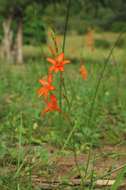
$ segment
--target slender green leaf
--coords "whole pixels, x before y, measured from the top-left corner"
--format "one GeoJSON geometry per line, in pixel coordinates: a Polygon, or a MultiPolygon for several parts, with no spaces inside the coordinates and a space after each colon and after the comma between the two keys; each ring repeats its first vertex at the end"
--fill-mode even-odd
{"type": "Polygon", "coordinates": [[[117,176],[115,183],[112,185],[111,190],[117,190],[118,188],[121,184],[123,180],[125,172],[126,172],[126,164],[122,169],[121,171],[117,176]]]}

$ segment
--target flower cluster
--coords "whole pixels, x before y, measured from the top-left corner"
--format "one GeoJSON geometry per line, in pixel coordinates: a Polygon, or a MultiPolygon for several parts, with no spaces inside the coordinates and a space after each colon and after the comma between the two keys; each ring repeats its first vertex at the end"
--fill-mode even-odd
{"type": "Polygon", "coordinates": [[[39,82],[42,86],[39,88],[37,92],[40,97],[41,95],[44,99],[44,103],[45,101],[46,106],[42,112],[42,115],[45,115],[45,113],[55,111],[61,112],[61,110],[59,106],[58,107],[58,102],[55,94],[53,93],[52,92],[56,90],[56,87],[52,84],[56,73],[60,72],[64,72],[64,68],[65,64],[71,63],[70,62],[69,60],[65,60],[64,55],[64,54],[62,51],[61,53],[56,55],[56,52],[57,48],[53,49],[50,45],[49,47],[50,51],[52,55],[52,57],[51,58],[47,58],[47,60],[51,65],[48,70],[48,76],[43,78],[39,80],[39,82]]]}
{"type": "MultiPolygon", "coordinates": [[[[42,115],[45,115],[45,113],[55,111],[61,112],[61,110],[58,104],[58,101],[56,96],[54,92],[56,91],[56,87],[53,84],[53,83],[55,80],[55,75],[60,72],[60,75],[60,76],[62,80],[62,75],[61,73],[64,72],[64,66],[69,63],[70,63],[70,61],[65,59],[64,52],[59,53],[58,43],[56,38],[55,35],[51,34],[52,39],[54,43],[54,49],[52,46],[48,46],[50,52],[52,56],[51,58],[47,58],[47,61],[51,64],[49,68],[48,69],[48,75],[39,80],[39,82],[41,85],[37,92],[39,96],[39,97],[43,97],[44,103],[45,103],[45,107],[43,111],[42,110],[42,115]]],[[[85,64],[81,64],[80,71],[81,77],[82,75],[83,80],[86,80],[87,78],[87,71],[84,65],[85,64]]]]}

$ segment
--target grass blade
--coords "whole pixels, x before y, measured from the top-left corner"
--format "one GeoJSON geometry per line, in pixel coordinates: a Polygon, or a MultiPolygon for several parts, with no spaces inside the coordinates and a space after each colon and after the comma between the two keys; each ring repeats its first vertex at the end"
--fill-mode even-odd
{"type": "Polygon", "coordinates": [[[124,175],[126,171],[126,164],[123,169],[122,167],[122,169],[118,175],[117,176],[115,183],[112,185],[111,190],[117,190],[121,184],[124,178],[124,175]]]}

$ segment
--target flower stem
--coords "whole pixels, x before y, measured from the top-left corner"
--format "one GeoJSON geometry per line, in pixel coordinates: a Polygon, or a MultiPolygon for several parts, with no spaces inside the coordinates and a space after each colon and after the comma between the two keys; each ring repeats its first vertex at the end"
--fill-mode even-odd
{"type": "MultiPolygon", "coordinates": [[[[65,51],[66,37],[68,28],[68,24],[70,12],[71,2],[71,0],[68,0],[67,9],[66,17],[65,20],[64,35],[63,39],[62,52],[66,52],[65,51]]],[[[62,108],[62,89],[64,81],[63,79],[63,75],[64,74],[60,73],[60,82],[59,97],[59,103],[61,110],[62,108]]]]}

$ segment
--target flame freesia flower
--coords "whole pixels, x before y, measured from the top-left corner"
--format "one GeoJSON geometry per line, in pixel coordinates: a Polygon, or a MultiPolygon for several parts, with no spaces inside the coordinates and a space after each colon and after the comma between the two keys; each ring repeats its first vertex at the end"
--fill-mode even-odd
{"type": "Polygon", "coordinates": [[[39,88],[37,92],[39,96],[41,96],[48,97],[48,93],[56,88],[51,84],[52,82],[52,76],[53,75],[49,74],[47,79],[40,79],[39,82],[40,82],[42,86],[40,89],[39,88]]]}
{"type": "Polygon", "coordinates": [[[42,115],[43,115],[48,112],[56,111],[61,112],[61,110],[58,105],[56,96],[52,94],[51,96],[50,94],[50,100],[51,101],[47,102],[47,107],[43,110],[42,115]]]}
{"type": "MultiPolygon", "coordinates": [[[[51,112],[56,111],[61,113],[62,111],[59,106],[58,103],[58,101],[55,95],[53,94],[52,93],[53,90],[55,90],[55,86],[53,86],[53,77],[55,76],[54,74],[58,72],[62,72],[64,71],[64,67],[66,63],[67,64],[71,62],[70,61],[66,59],[65,60],[64,52],[61,52],[59,55],[59,50],[58,45],[59,41],[57,40],[60,40],[56,38],[54,33],[51,32],[49,35],[50,35],[53,41],[54,46],[53,48],[50,44],[48,47],[50,52],[52,56],[52,57],[47,58],[47,61],[51,64],[48,70],[48,77],[40,79],[39,81],[42,86],[39,88],[37,92],[39,96],[43,96],[44,98],[45,107],[43,111],[42,110],[42,115],[44,115],[48,112],[51,112]]],[[[60,73],[60,79],[62,79],[62,74],[60,73]]]]}
{"type": "Polygon", "coordinates": [[[47,61],[51,63],[52,64],[53,64],[49,69],[50,72],[54,71],[55,72],[59,72],[57,71],[63,72],[64,70],[64,65],[70,63],[70,61],[69,60],[65,60],[64,58],[64,54],[62,51],[62,53],[57,56],[57,57],[53,59],[54,58],[47,58],[47,61]]]}
{"type": "Polygon", "coordinates": [[[80,73],[84,81],[85,80],[87,79],[87,71],[84,65],[81,65],[80,69],[80,73]]]}

